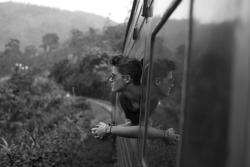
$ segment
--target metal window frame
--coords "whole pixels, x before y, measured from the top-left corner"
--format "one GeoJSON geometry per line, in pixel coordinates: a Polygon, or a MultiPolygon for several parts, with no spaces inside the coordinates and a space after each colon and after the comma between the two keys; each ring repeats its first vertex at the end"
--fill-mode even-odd
{"type": "Polygon", "coordinates": [[[133,38],[132,35],[133,37],[133,32],[135,27],[138,23],[138,21],[140,17],[142,10],[143,4],[141,6],[140,3],[141,2],[143,3],[143,0],[134,0],[133,4],[132,9],[129,20],[126,30],[125,39],[123,43],[123,53],[125,56],[129,55],[131,51],[134,46],[134,43],[132,44],[131,45],[132,46],[127,48],[126,46],[128,46],[131,44],[130,43],[134,42],[133,38]],[[138,17],[137,15],[137,11],[139,10],[138,17]],[[141,7],[140,8],[140,9],[137,8],[141,7]]]}
{"type": "MultiPolygon", "coordinates": [[[[142,9],[141,7],[139,14],[136,18],[137,18],[135,25],[133,28],[132,30],[131,28],[131,30],[133,34],[136,27],[138,31],[137,30],[138,36],[140,34],[144,24],[145,24],[146,20],[146,18],[143,18],[143,19],[140,25],[139,24],[139,28],[138,26],[137,28],[139,20],[141,16],[142,10],[142,9]]],[[[132,39],[133,39],[133,43],[134,42],[131,47],[127,52],[126,55],[130,55],[132,50],[133,50],[133,49],[135,45],[135,41],[138,40],[138,39],[129,38],[131,39],[128,41],[128,44],[132,42],[132,39]]]]}
{"type": "MultiPolygon", "coordinates": [[[[148,120],[149,114],[150,104],[151,84],[152,77],[153,59],[153,55],[154,47],[153,47],[155,42],[156,36],[158,33],[168,20],[171,15],[175,10],[178,6],[182,0],[173,0],[173,1],[169,7],[165,12],[162,17],[160,21],[154,29],[151,36],[150,43],[150,47],[149,64],[148,68],[149,68],[148,72],[146,75],[148,76],[147,79],[146,93],[145,104],[145,116],[144,121],[145,119],[144,125],[142,143],[142,147],[141,156],[140,158],[142,162],[141,163],[142,166],[145,167],[147,166],[145,160],[144,160],[146,149],[146,142],[148,130],[148,120]]],[[[149,0],[144,0],[144,9],[147,8],[147,1],[149,0]]]]}
{"type": "MultiPolygon", "coordinates": [[[[194,1],[196,0],[190,0],[189,18],[188,32],[188,37],[186,55],[184,59],[184,67],[183,82],[182,99],[181,97],[182,102],[181,109],[181,113],[183,113],[182,117],[180,119],[181,130],[182,128],[183,130],[187,123],[185,119],[188,115],[186,111],[185,110],[187,105],[188,99],[186,98],[187,93],[187,89],[189,86],[189,77],[190,61],[193,39],[193,28],[192,30],[193,22],[193,13],[194,1]]],[[[182,141],[180,141],[180,145],[178,151],[179,153],[177,157],[177,167],[184,166],[186,165],[182,164],[182,163],[181,159],[184,154],[183,150],[182,141]]],[[[182,140],[185,140],[186,137],[183,135],[183,131],[181,131],[182,140]]]]}

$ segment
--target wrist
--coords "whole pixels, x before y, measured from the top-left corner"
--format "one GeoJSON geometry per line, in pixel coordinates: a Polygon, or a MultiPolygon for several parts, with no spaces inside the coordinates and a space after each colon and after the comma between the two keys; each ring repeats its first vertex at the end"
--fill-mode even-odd
{"type": "Polygon", "coordinates": [[[109,133],[111,136],[112,132],[112,126],[113,128],[112,124],[109,129],[109,133]]]}
{"type": "Polygon", "coordinates": [[[163,130],[163,136],[164,138],[168,138],[169,136],[169,129],[165,130],[163,130]]]}
{"type": "Polygon", "coordinates": [[[105,131],[107,135],[108,134],[112,134],[112,125],[108,126],[107,126],[105,131]]]}

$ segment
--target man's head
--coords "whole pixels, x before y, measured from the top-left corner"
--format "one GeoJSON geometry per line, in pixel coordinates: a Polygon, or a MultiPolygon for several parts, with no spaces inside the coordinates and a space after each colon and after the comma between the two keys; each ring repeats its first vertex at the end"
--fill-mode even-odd
{"type": "MultiPolygon", "coordinates": [[[[157,90],[160,94],[165,96],[169,96],[170,92],[172,89],[174,85],[173,71],[176,69],[176,66],[174,62],[170,60],[166,59],[161,59],[156,61],[155,61],[153,65],[152,76],[152,85],[155,91],[157,90]]],[[[142,79],[142,84],[146,84],[146,80],[148,71],[148,66],[146,66],[144,71],[145,75],[142,79]]]]}
{"type": "Polygon", "coordinates": [[[110,78],[109,79],[111,86],[113,92],[118,92],[123,90],[126,86],[126,85],[131,84],[136,85],[140,85],[142,70],[141,64],[139,60],[121,56],[115,56],[111,59],[110,63],[112,66],[112,73],[110,78]]]}

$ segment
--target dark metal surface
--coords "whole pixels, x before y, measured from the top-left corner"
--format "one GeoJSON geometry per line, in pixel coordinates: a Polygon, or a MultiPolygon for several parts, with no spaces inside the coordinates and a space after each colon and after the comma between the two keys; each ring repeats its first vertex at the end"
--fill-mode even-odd
{"type": "Polygon", "coordinates": [[[250,117],[250,54],[250,32],[249,28],[250,24],[250,1],[245,0],[236,4],[238,5],[233,6],[233,10],[237,13],[237,25],[235,31],[235,43],[233,64],[232,83],[231,111],[231,115],[229,129],[229,149],[228,166],[231,167],[237,166],[248,167],[250,166],[250,129],[249,123],[250,117]]]}
{"type": "MultiPolygon", "coordinates": [[[[241,122],[230,122],[231,115],[239,114],[237,117],[242,119],[246,114],[247,109],[239,105],[244,103],[238,101],[247,100],[249,85],[249,75],[244,77],[234,75],[235,71],[238,67],[235,66],[237,61],[242,61],[242,53],[247,53],[249,58],[249,48],[243,47],[248,41],[248,47],[250,42],[239,36],[239,30],[242,26],[241,21],[243,16],[249,19],[249,11],[247,15],[239,15],[245,1],[240,2],[235,0],[231,1],[224,0],[220,1],[213,0],[207,1],[196,0],[193,7],[194,20],[192,24],[193,33],[192,35],[193,41],[191,45],[192,49],[190,55],[190,69],[188,86],[187,91],[187,104],[185,109],[186,115],[184,129],[184,138],[182,148],[181,166],[186,167],[221,167],[232,166],[232,162],[229,155],[231,154],[235,155],[235,150],[239,153],[235,159],[234,166],[244,166],[246,160],[245,155],[246,152],[242,146],[247,146],[243,131],[237,128],[231,130],[231,127],[240,127],[235,124],[241,124],[242,129],[246,129],[246,119],[241,122]],[[237,87],[242,84],[246,86],[243,91],[245,98],[238,99],[242,96],[238,93],[233,93],[233,86],[237,87]],[[234,139],[235,144],[231,142],[230,132],[236,134],[238,139],[234,139]],[[238,151],[230,148],[232,144],[241,146],[238,151]],[[232,82],[237,79],[236,85],[232,82]],[[240,109],[242,111],[236,111],[236,108],[240,109]],[[235,104],[234,109],[231,107],[235,104]],[[237,144],[239,142],[242,144],[237,144]]],[[[245,70],[249,68],[249,64],[242,63],[245,69],[240,72],[250,74],[245,70]]],[[[249,31],[245,31],[244,35],[249,37],[249,31]]]]}

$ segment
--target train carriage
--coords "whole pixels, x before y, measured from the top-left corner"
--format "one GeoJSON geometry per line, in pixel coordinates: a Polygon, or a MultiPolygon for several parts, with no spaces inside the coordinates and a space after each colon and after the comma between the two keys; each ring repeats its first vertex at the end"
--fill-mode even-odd
{"type": "MultiPolygon", "coordinates": [[[[143,62],[143,76],[142,83],[146,88],[145,97],[143,97],[140,115],[140,139],[117,138],[117,150],[118,166],[141,166],[162,166],[171,167],[175,166],[186,167],[235,167],[250,167],[249,124],[250,76],[249,72],[250,60],[250,2],[246,0],[223,0],[219,1],[213,0],[206,1],[202,0],[134,0],[124,42],[123,56],[136,58],[143,62]],[[159,78],[160,93],[164,95],[159,101],[154,111],[150,111],[150,104],[153,99],[152,91],[154,84],[152,80],[164,74],[170,66],[168,62],[172,62],[175,67],[173,71],[173,87],[171,91],[166,87],[164,77],[159,78]],[[148,139],[148,126],[163,129],[174,127],[182,135],[178,145],[169,145],[166,140],[148,139]]],[[[118,102],[115,116],[117,124],[123,122],[124,117],[118,102]]]]}

